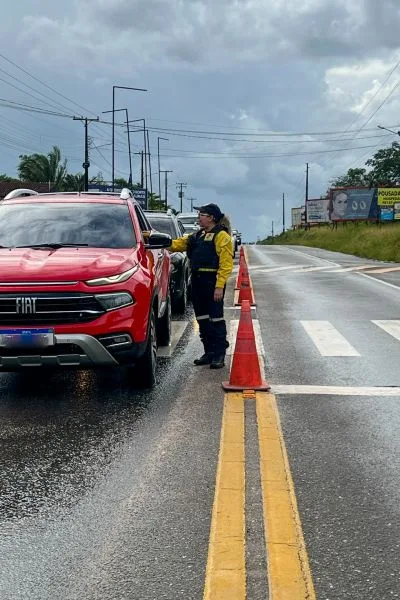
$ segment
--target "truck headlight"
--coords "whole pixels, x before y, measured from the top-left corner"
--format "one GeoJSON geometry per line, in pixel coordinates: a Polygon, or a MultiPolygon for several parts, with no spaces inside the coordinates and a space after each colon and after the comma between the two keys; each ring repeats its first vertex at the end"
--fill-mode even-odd
{"type": "Polygon", "coordinates": [[[131,305],[135,302],[132,297],[129,293],[125,292],[120,293],[100,294],[95,295],[95,297],[104,309],[107,311],[113,310],[127,306],[131,305]]]}
{"type": "Polygon", "coordinates": [[[86,284],[90,286],[108,285],[113,284],[124,282],[130,278],[139,268],[138,264],[126,271],[115,275],[107,276],[85,281],[86,284]]]}

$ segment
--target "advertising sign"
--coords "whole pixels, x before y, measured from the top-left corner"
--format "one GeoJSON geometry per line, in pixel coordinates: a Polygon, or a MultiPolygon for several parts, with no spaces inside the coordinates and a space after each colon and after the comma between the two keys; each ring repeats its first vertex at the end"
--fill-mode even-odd
{"type": "Polygon", "coordinates": [[[364,220],[369,219],[376,219],[378,216],[377,196],[376,189],[362,188],[331,188],[330,199],[328,205],[328,210],[330,221],[364,220]]]}
{"type": "Polygon", "coordinates": [[[392,206],[396,203],[400,203],[400,188],[378,188],[378,206],[392,206]]]}
{"type": "Polygon", "coordinates": [[[394,206],[394,220],[400,220],[400,203],[395,203],[394,206]]]}
{"type": "Polygon", "coordinates": [[[312,199],[306,201],[307,211],[307,223],[324,223],[329,222],[329,216],[328,211],[329,199],[327,198],[325,199],[312,199]]]}
{"type": "Polygon", "coordinates": [[[296,228],[300,226],[302,223],[301,217],[302,209],[301,207],[291,208],[291,214],[292,228],[296,228]]]}
{"type": "MultiPolygon", "coordinates": [[[[132,192],[134,198],[143,209],[147,209],[147,190],[143,189],[133,189],[132,192]]],[[[94,183],[87,186],[90,191],[107,192],[113,192],[112,185],[105,185],[94,183]]],[[[120,193],[123,188],[115,186],[114,189],[114,193],[120,193]]]]}
{"type": "Polygon", "coordinates": [[[146,210],[147,208],[147,190],[143,189],[134,189],[133,191],[132,189],[133,196],[138,203],[142,208],[146,210]]]}
{"type": "Polygon", "coordinates": [[[387,207],[389,206],[382,206],[380,210],[380,220],[383,221],[392,221],[394,218],[394,213],[393,206],[387,207]]]}

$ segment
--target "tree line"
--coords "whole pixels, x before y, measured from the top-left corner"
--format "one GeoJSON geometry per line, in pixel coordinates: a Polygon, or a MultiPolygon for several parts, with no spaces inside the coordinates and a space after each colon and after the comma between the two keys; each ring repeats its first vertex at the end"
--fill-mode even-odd
{"type": "MultiPolygon", "coordinates": [[[[74,174],[68,172],[67,163],[67,159],[62,157],[61,149],[57,146],[53,146],[46,156],[46,154],[33,153],[29,155],[25,154],[19,155],[19,163],[17,169],[18,175],[20,180],[27,183],[32,182],[50,184],[51,191],[82,191],[84,188],[84,172],[79,172],[74,174]]],[[[165,210],[165,204],[158,195],[148,193],[148,207],[152,210],[165,210]]],[[[138,189],[142,186],[138,183],[131,185],[125,178],[116,178],[113,183],[118,187],[127,187],[133,189],[138,189]]],[[[100,185],[105,185],[110,182],[105,181],[101,172],[98,172],[95,176],[89,179],[89,183],[94,183],[100,185]]],[[[12,181],[15,179],[5,174],[0,174],[0,181],[12,181]]]]}
{"type": "Polygon", "coordinates": [[[330,183],[332,187],[359,187],[392,187],[400,184],[400,143],[394,141],[390,147],[380,149],[369,159],[364,163],[371,169],[361,168],[351,168],[344,175],[334,178],[330,183]]]}

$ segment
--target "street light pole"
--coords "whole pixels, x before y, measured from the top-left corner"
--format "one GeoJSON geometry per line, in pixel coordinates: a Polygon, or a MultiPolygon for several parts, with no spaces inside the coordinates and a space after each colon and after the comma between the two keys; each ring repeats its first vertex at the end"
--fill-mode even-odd
{"type": "Polygon", "coordinates": [[[119,86],[113,85],[112,94],[112,190],[114,191],[115,166],[115,155],[114,151],[115,147],[115,89],[123,89],[135,91],[142,91],[147,92],[147,89],[131,87],[127,86],[119,86]]]}
{"type": "MultiPolygon", "coordinates": [[[[129,127],[128,122],[129,124],[128,109],[126,108],[123,108],[119,109],[114,109],[114,114],[116,112],[125,111],[126,118],[127,132],[128,147],[129,159],[129,182],[132,186],[133,181],[132,180],[132,157],[131,153],[130,134],[129,127]]],[[[113,112],[113,111],[109,110],[110,111],[102,111],[103,114],[105,114],[113,112]]]]}
{"type": "Polygon", "coordinates": [[[168,138],[160,137],[158,135],[157,141],[158,141],[157,145],[158,163],[158,177],[159,197],[161,201],[161,180],[160,161],[160,140],[169,141],[169,139],[168,138]]]}
{"type": "Polygon", "coordinates": [[[379,125],[376,126],[379,128],[379,129],[388,131],[392,133],[400,136],[400,131],[395,131],[379,125]]]}

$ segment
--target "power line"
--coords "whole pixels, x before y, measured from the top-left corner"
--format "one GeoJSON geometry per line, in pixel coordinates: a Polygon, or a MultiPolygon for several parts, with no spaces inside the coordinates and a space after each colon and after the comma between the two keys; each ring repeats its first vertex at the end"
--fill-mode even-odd
{"type": "MultiPolygon", "coordinates": [[[[12,65],[17,69],[55,94],[66,100],[75,106],[84,110],[88,114],[94,115],[94,111],[92,111],[76,102],[64,94],[59,92],[54,88],[42,80],[28,72],[28,71],[4,55],[5,54],[0,53],[0,57],[7,62],[12,65]]],[[[38,90],[30,88],[42,95],[48,99],[50,99],[38,90]]],[[[64,105],[53,99],[51,99],[54,102],[62,106],[64,105]]],[[[19,80],[22,84],[28,87],[25,83],[19,80]]],[[[28,93],[23,90],[22,91],[24,93],[28,93]]]]}
{"type": "MultiPolygon", "coordinates": [[[[165,128],[149,127],[148,129],[154,132],[161,131],[177,135],[185,133],[186,134],[193,134],[194,136],[198,134],[210,136],[214,136],[209,139],[217,139],[217,136],[231,136],[246,135],[252,137],[297,137],[308,136],[335,135],[348,133],[348,130],[323,131],[319,132],[286,132],[270,131],[254,133],[242,133],[244,134],[214,131],[204,130],[195,130],[171,128],[165,128]]],[[[364,131],[375,131],[375,128],[370,128],[364,131]]],[[[400,127],[395,125],[391,128],[400,127]]],[[[189,135],[185,137],[190,137],[189,135]]]]}
{"type": "Polygon", "coordinates": [[[341,148],[326,150],[291,153],[269,154],[261,154],[239,155],[235,154],[231,155],[226,154],[222,155],[217,154],[211,155],[203,155],[200,151],[198,155],[184,156],[173,155],[167,154],[163,154],[162,157],[175,158],[184,159],[182,158],[191,159],[203,158],[207,159],[214,158],[212,159],[223,158],[240,158],[251,159],[256,158],[261,159],[265,158],[290,157],[305,156],[339,152],[345,152],[370,148],[375,148],[377,145],[368,145],[364,146],[360,146],[348,148],[341,148]]]}

